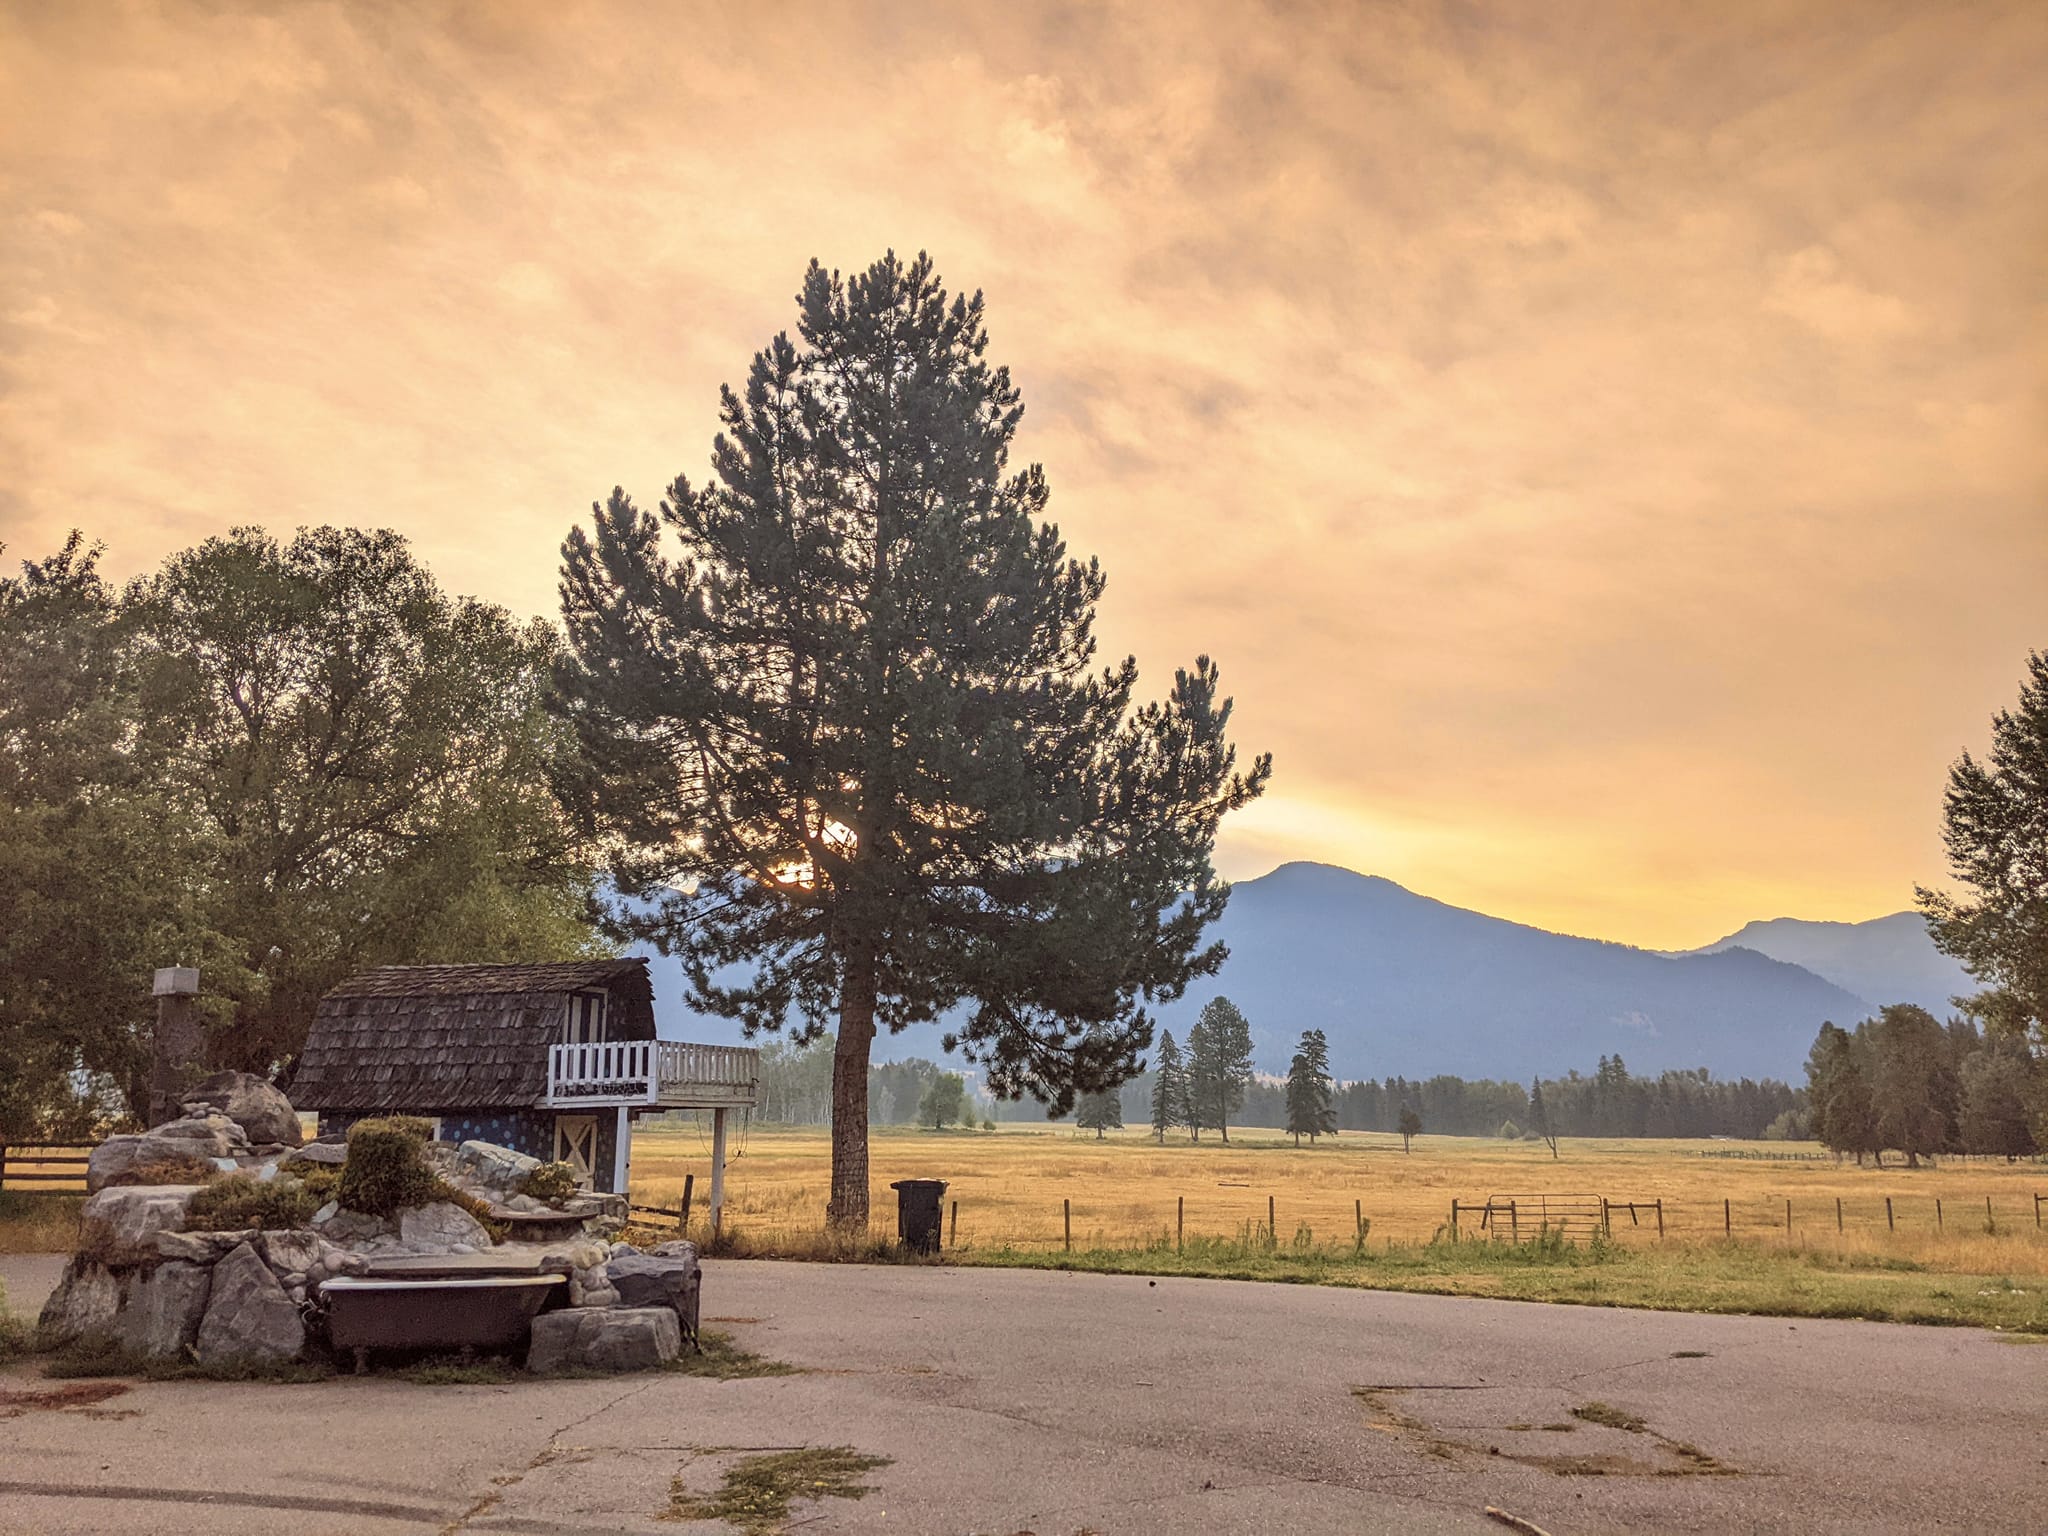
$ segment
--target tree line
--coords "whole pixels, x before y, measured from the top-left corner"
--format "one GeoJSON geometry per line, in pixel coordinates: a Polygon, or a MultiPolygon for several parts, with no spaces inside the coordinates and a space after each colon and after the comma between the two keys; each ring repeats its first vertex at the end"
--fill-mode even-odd
{"type": "Polygon", "coordinates": [[[444,591],[395,533],[309,529],[286,541],[247,527],[170,556],[155,572],[120,586],[103,576],[99,550],[75,534],[55,553],[0,581],[0,1139],[73,1136],[144,1107],[152,1026],[151,973],[162,964],[198,964],[204,975],[208,1063],[269,1074],[292,1060],[320,994],[355,970],[383,963],[570,959],[602,948],[593,915],[594,873],[551,788],[575,743],[544,705],[559,641],[551,627],[444,591]]]}
{"type": "Polygon", "coordinates": [[[1910,1168],[1926,1156],[1950,1152],[2015,1159],[2043,1150],[2036,1130],[2048,1130],[2043,1111],[2048,1092],[2041,1065],[2024,1040],[1957,1016],[1944,1024],[1918,1005],[1893,1005],[1849,1030],[1828,1022],[1822,1026],[1807,1061],[1811,1135],[1835,1152],[1881,1163],[1887,1150],[1903,1155],[1910,1168]]]}

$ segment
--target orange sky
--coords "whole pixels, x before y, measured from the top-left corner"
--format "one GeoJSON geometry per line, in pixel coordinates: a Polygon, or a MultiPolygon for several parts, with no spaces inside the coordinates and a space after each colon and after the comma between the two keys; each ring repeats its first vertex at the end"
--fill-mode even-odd
{"type": "Polygon", "coordinates": [[[552,613],[555,549],[568,523],[616,482],[650,504],[676,472],[704,473],[718,389],[793,312],[801,268],[929,247],[952,284],[987,290],[995,348],[1025,390],[1024,453],[1046,464],[1065,533],[1110,571],[1103,630],[1163,687],[1171,665],[1211,651],[1238,699],[1242,744],[1276,754],[1274,790],[1224,835],[1226,873],[1317,856],[1518,920],[1657,946],[1701,943],[1758,916],[1864,917],[1899,908],[1941,868],[1937,818],[1944,766],[2016,692],[2024,655],[2048,629],[2048,5],[1947,5],[1084,6],[126,5],[0,0],[0,539],[25,556],[84,526],[123,575],[231,524],[383,523],[408,533],[449,586],[552,613]]]}

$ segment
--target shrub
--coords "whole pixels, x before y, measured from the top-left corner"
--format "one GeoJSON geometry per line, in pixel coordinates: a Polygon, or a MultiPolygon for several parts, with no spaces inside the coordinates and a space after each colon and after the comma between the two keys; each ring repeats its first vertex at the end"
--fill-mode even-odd
{"type": "Polygon", "coordinates": [[[341,1171],[338,1167],[319,1164],[298,1164],[289,1169],[286,1176],[298,1179],[318,1206],[339,1198],[341,1171]]]}
{"type": "Polygon", "coordinates": [[[0,1364],[30,1352],[33,1344],[34,1327],[27,1318],[18,1317],[9,1310],[4,1287],[0,1287],[0,1364]]]}
{"type": "Polygon", "coordinates": [[[572,1197],[578,1190],[578,1182],[574,1170],[569,1164],[557,1161],[544,1163],[527,1174],[521,1182],[519,1192],[532,1198],[552,1204],[558,1204],[572,1197]]]}
{"type": "Polygon", "coordinates": [[[403,1208],[423,1205],[447,1197],[447,1187],[426,1162],[422,1152],[432,1128],[426,1121],[411,1117],[390,1117],[358,1121],[348,1132],[348,1151],[336,1192],[341,1205],[349,1209],[387,1218],[403,1208]]]}
{"type": "Polygon", "coordinates": [[[1509,1141],[1522,1139],[1523,1133],[1521,1128],[1510,1118],[1503,1121],[1496,1134],[1499,1139],[1509,1141]]]}
{"type": "Polygon", "coordinates": [[[320,1204],[300,1181],[284,1178],[260,1181],[243,1173],[221,1177],[199,1190],[188,1208],[186,1227],[196,1231],[235,1231],[247,1229],[286,1230],[305,1225],[320,1204]]]}
{"type": "Polygon", "coordinates": [[[211,1160],[193,1154],[179,1153],[144,1165],[132,1166],[108,1181],[109,1186],[132,1186],[210,1184],[222,1175],[222,1170],[211,1160]]]}

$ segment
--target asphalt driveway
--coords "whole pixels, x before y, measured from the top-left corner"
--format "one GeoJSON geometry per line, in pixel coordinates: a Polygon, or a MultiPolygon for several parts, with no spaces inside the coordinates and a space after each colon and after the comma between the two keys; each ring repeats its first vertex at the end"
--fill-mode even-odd
{"type": "MultiPolygon", "coordinates": [[[[428,1389],[383,1377],[298,1386],[147,1383],[92,1405],[8,1409],[0,1416],[0,1530],[11,1532],[597,1532],[662,1530],[673,1481],[708,1490],[738,1457],[782,1447],[842,1445],[889,1458],[867,1498],[798,1506],[801,1531],[1036,1533],[1500,1532],[1483,1514],[1493,1504],[1552,1532],[2039,1531],[2048,1476],[2048,1350],[1975,1331],[1603,1310],[1272,1285],[982,1270],[867,1268],[712,1261],[707,1267],[706,1321],[805,1374],[725,1382],[670,1376],[428,1389]]],[[[50,1266],[5,1259],[0,1267],[18,1308],[27,1309],[50,1266]]],[[[15,1371],[0,1391],[35,1385],[15,1371]]]]}

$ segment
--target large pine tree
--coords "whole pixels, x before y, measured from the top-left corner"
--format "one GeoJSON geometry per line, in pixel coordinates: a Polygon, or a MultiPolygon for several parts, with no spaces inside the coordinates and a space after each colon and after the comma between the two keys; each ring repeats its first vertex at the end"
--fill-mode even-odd
{"type": "Polygon", "coordinates": [[[1194,1110],[1190,1120],[1195,1127],[1206,1125],[1216,1130],[1227,1145],[1229,1117],[1241,1106],[1253,1078],[1252,1043],[1248,1020],[1229,998],[1218,996],[1204,1005],[1190,1031],[1189,1078],[1194,1110]]]}
{"type": "Polygon", "coordinates": [[[562,591],[571,651],[559,689],[585,750],[578,804],[615,847],[620,927],[683,958],[696,1006],[758,1028],[816,1037],[836,1015],[830,1221],[864,1228],[868,1213],[867,1068],[874,1036],[968,1005],[957,1043],[1000,1095],[1035,1094],[1059,1111],[1134,1074],[1152,1035],[1146,1003],[1172,998],[1222,962],[1222,946],[1201,939],[1228,896],[1209,864],[1219,819],[1261,792],[1269,761],[1236,771],[1216,669],[1204,658],[1178,676],[1168,700],[1134,707],[1135,661],[1098,669],[1092,623],[1105,578],[1096,563],[1074,560],[1045,514],[1049,491],[1041,469],[1008,464],[1022,404],[1006,370],[989,364],[981,298],[949,297],[926,256],[906,265],[891,254],[848,281],[812,263],[800,293],[799,342],[779,335],[754,359],[743,394],[725,392],[710,484],[673,483],[657,518],[618,492],[566,541],[562,591]]]}
{"type": "Polygon", "coordinates": [[[2030,653],[2017,707],[1994,716],[1990,753],[1981,760],[1966,752],[1952,767],[1944,803],[1944,838],[1951,870],[1968,891],[1967,896],[1921,889],[1918,894],[1935,942],[1986,986],[1967,1005],[1996,1030],[2025,1037],[2039,1051],[2048,1053],[2048,652],[2030,653]]]}
{"type": "Polygon", "coordinates": [[[1293,1135],[1297,1146],[1304,1134],[1313,1142],[1322,1134],[1335,1134],[1337,1127],[1329,1069],[1327,1038],[1322,1030],[1310,1030],[1303,1033],[1291,1063],[1286,1088],[1286,1130],[1293,1135]]]}
{"type": "Polygon", "coordinates": [[[1170,1031],[1162,1031],[1158,1044],[1151,1108],[1151,1123],[1157,1140],[1163,1144],[1168,1131],[1187,1122],[1187,1076],[1182,1054],[1170,1031]]]}

